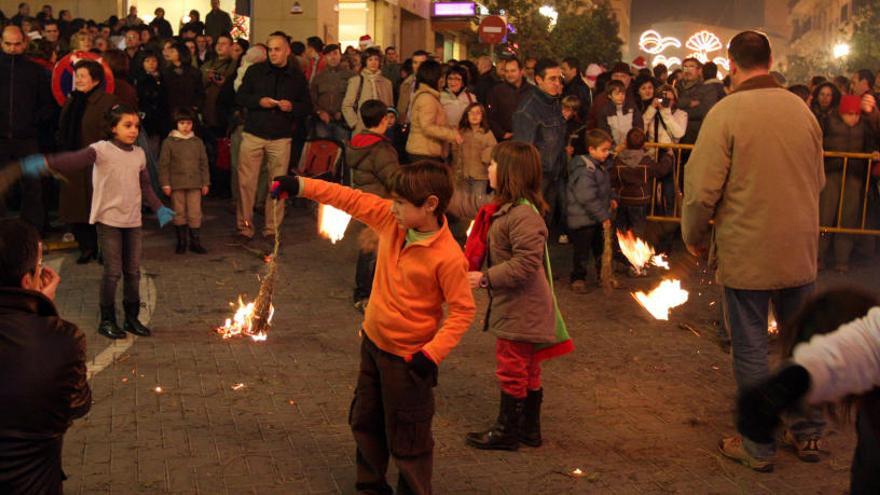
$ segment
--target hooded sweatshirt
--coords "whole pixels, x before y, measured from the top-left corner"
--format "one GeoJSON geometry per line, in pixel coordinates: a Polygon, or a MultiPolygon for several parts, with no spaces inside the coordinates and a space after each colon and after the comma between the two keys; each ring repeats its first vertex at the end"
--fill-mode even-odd
{"type": "Polygon", "coordinates": [[[610,172],[612,187],[620,201],[621,205],[628,206],[645,206],[650,202],[653,179],[663,177],[669,173],[667,161],[663,161],[664,165],[660,165],[642,149],[626,149],[619,153],[610,172]]]}

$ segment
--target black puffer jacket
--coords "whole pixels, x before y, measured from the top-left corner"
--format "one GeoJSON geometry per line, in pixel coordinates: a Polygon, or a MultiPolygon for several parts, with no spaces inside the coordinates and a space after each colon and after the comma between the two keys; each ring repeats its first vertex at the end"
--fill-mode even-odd
{"type": "Polygon", "coordinates": [[[246,72],[236,97],[236,102],[247,110],[244,127],[244,131],[264,139],[278,139],[291,137],[294,122],[304,118],[312,112],[312,107],[307,80],[300,69],[290,62],[284,67],[277,67],[267,61],[250,66],[246,72]],[[259,103],[262,97],[290,101],[293,107],[291,112],[284,112],[277,107],[263,108],[259,103]]]}
{"type": "Polygon", "coordinates": [[[48,78],[43,68],[21,55],[10,55],[0,52],[0,138],[13,139],[30,139],[38,137],[40,124],[49,120],[54,110],[48,78]]]}
{"type": "Polygon", "coordinates": [[[20,289],[0,288],[0,406],[0,493],[61,494],[63,474],[61,468],[62,437],[73,420],[87,414],[91,405],[91,393],[87,378],[85,359],[86,343],[84,334],[74,325],[60,318],[53,303],[38,292],[20,289]]]}

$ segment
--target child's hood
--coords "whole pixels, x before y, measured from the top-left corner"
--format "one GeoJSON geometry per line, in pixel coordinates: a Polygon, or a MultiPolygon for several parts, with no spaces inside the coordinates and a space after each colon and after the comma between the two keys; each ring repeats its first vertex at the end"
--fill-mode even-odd
{"type": "Polygon", "coordinates": [[[569,171],[571,176],[578,175],[584,175],[588,173],[593,173],[597,170],[603,169],[602,165],[594,160],[588,155],[578,155],[569,160],[569,171]]]}
{"type": "Polygon", "coordinates": [[[174,129],[169,133],[169,137],[171,138],[184,139],[190,139],[194,137],[195,137],[195,133],[193,132],[188,133],[190,134],[184,134],[182,133],[178,130],[174,129]]]}
{"type": "Polygon", "coordinates": [[[645,150],[637,149],[625,149],[618,154],[616,161],[624,166],[633,167],[639,166],[646,154],[645,150]]]}

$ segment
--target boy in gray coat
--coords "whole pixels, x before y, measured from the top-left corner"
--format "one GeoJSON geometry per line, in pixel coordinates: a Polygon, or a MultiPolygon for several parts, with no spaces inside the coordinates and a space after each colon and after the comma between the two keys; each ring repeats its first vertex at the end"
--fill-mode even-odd
{"type": "Polygon", "coordinates": [[[179,108],[173,113],[176,129],[172,130],[162,146],[159,162],[159,181],[164,194],[171,197],[173,208],[176,214],[173,221],[177,232],[177,244],[175,253],[184,254],[187,248],[187,230],[189,234],[189,250],[199,254],[207,253],[200,241],[200,229],[202,220],[201,205],[201,197],[208,193],[210,182],[207,153],[203,142],[192,130],[195,116],[191,109],[179,108]]]}
{"type": "Polygon", "coordinates": [[[600,129],[593,129],[586,132],[586,142],[588,155],[580,155],[573,157],[569,164],[569,175],[567,187],[567,210],[566,214],[570,240],[573,245],[573,265],[571,289],[578,293],[586,292],[586,272],[584,265],[592,253],[598,268],[604,248],[603,228],[610,228],[612,212],[618,204],[613,197],[608,169],[606,162],[613,144],[611,135],[600,129]]]}

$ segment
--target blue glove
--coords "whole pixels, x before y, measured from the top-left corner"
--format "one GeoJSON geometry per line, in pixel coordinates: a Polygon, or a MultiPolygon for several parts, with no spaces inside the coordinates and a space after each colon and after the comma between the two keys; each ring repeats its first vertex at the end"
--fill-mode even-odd
{"type": "Polygon", "coordinates": [[[287,175],[285,176],[279,176],[274,178],[270,193],[273,199],[286,199],[289,197],[296,197],[299,193],[299,178],[295,175],[287,175]]]}
{"type": "Polygon", "coordinates": [[[167,207],[163,206],[156,212],[159,222],[160,228],[172,221],[176,214],[173,210],[167,207]]]}
{"type": "Polygon", "coordinates": [[[35,179],[38,178],[49,170],[45,156],[41,154],[34,154],[25,157],[20,160],[20,164],[22,175],[27,178],[31,178],[35,179]]]}

